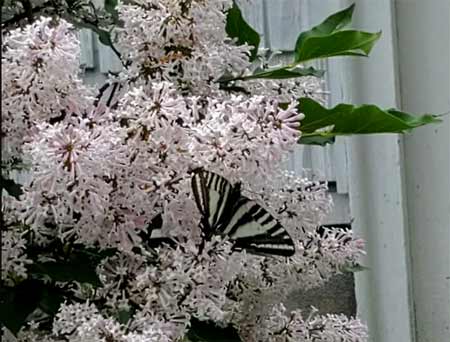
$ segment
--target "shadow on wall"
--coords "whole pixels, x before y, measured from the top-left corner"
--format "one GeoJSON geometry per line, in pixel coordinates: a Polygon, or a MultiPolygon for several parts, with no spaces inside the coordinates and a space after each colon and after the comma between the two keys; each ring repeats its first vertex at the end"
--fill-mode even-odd
{"type": "Polygon", "coordinates": [[[304,315],[307,316],[311,311],[311,305],[318,309],[320,314],[344,314],[348,316],[356,316],[356,303],[354,287],[354,277],[352,273],[346,273],[334,276],[326,283],[320,287],[304,291],[300,289],[292,292],[289,296],[285,304],[287,309],[289,310],[301,309],[304,315]]]}

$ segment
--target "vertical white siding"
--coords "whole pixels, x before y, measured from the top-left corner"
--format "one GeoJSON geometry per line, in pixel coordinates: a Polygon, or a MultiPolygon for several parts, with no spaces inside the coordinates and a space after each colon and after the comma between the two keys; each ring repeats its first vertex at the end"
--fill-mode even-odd
{"type": "MultiPolygon", "coordinates": [[[[450,119],[447,115],[442,124],[420,128],[405,136],[405,167],[412,263],[413,295],[415,310],[417,342],[450,342],[450,119]]],[[[396,4],[399,45],[400,77],[402,108],[407,111],[441,113],[450,111],[450,1],[446,0],[421,1],[417,0],[396,0],[396,4]]]]}
{"type": "Polygon", "coordinates": [[[93,35],[92,30],[82,29],[79,33],[80,45],[81,53],[80,57],[80,61],[81,67],[88,69],[94,68],[95,64],[94,56],[93,35]]]}
{"type": "Polygon", "coordinates": [[[266,0],[262,0],[264,5],[265,14],[266,21],[265,32],[269,37],[269,46],[272,50],[293,51],[298,33],[302,31],[306,23],[305,23],[307,4],[307,0],[280,0],[276,1],[266,0]]]}
{"type": "MultiPolygon", "coordinates": [[[[408,219],[406,213],[406,199],[404,195],[401,138],[396,135],[350,137],[349,170],[350,204],[351,212],[355,219],[353,226],[355,231],[367,240],[367,256],[365,262],[370,271],[356,273],[356,293],[359,313],[369,325],[369,330],[372,342],[414,342],[414,333],[409,268],[408,237],[408,219]]],[[[347,59],[353,79],[349,79],[354,103],[373,103],[385,108],[398,107],[396,49],[394,24],[395,16],[391,1],[387,0],[358,2],[355,11],[355,27],[371,31],[383,30],[383,35],[368,59],[357,58],[347,59]]]]}
{"type": "Polygon", "coordinates": [[[117,72],[122,70],[122,65],[120,60],[111,48],[99,42],[99,41],[96,37],[95,42],[97,47],[99,55],[99,69],[101,73],[107,74],[110,72],[117,72]]]}

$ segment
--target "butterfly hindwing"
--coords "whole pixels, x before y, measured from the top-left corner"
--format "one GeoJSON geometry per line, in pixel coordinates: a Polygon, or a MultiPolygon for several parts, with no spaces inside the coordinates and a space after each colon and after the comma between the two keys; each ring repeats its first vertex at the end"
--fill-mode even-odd
{"type": "Polygon", "coordinates": [[[283,226],[265,209],[255,202],[245,197],[241,196],[231,220],[225,229],[224,233],[234,240],[235,244],[234,247],[238,249],[244,249],[250,252],[260,254],[271,254],[289,256],[294,254],[295,248],[293,241],[283,226]]]}
{"type": "Polygon", "coordinates": [[[293,255],[295,251],[294,243],[288,233],[276,219],[266,210],[257,203],[241,195],[239,186],[234,186],[224,178],[214,173],[201,170],[195,171],[192,180],[192,187],[196,203],[202,216],[201,226],[207,239],[214,235],[227,235],[234,241],[234,248],[243,249],[256,254],[270,254],[288,256],[293,255]]]}
{"type": "Polygon", "coordinates": [[[236,238],[234,246],[237,249],[244,249],[249,252],[256,254],[267,254],[287,256],[292,256],[295,252],[295,247],[293,242],[291,238],[287,232],[280,226],[283,231],[282,233],[268,234],[262,234],[251,236],[236,238]]]}

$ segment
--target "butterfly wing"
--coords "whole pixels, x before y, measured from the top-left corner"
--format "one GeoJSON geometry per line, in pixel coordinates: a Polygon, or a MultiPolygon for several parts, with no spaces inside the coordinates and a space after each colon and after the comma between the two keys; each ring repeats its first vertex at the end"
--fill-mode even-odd
{"type": "Polygon", "coordinates": [[[265,209],[255,202],[245,197],[241,196],[237,202],[230,220],[221,226],[220,231],[229,236],[234,242],[235,249],[244,249],[249,252],[256,254],[266,254],[286,256],[292,256],[295,252],[295,245],[292,239],[284,227],[265,209]]]}
{"type": "Polygon", "coordinates": [[[251,253],[290,256],[296,252],[293,240],[279,222],[265,209],[255,202],[245,197],[241,196],[239,186],[233,186],[224,178],[214,173],[201,170],[197,170],[192,179],[192,188],[197,205],[202,216],[201,226],[205,233],[205,237],[209,238],[213,235],[227,235],[233,240],[235,249],[244,249],[251,253]]]}
{"type": "Polygon", "coordinates": [[[121,98],[124,94],[126,90],[125,84],[123,82],[115,81],[110,82],[108,81],[100,88],[93,104],[97,107],[104,106],[102,107],[107,107],[114,110],[117,106],[121,98]]]}
{"type": "Polygon", "coordinates": [[[222,234],[218,229],[221,223],[230,213],[233,208],[234,204],[240,196],[238,188],[234,187],[224,178],[214,173],[200,169],[195,171],[192,180],[192,189],[197,206],[202,216],[201,225],[207,238],[209,238],[213,235],[222,234]]]}

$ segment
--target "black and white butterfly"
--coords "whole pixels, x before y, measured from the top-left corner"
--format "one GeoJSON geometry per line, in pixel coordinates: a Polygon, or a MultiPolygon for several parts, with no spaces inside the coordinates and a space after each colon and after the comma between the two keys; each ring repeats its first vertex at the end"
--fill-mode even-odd
{"type": "Polygon", "coordinates": [[[239,250],[243,249],[253,254],[288,256],[292,256],[295,252],[295,244],[284,227],[266,210],[254,201],[241,195],[240,184],[233,185],[223,177],[211,172],[199,169],[194,172],[192,179],[192,189],[196,203],[201,215],[200,227],[204,234],[206,241],[215,235],[227,236],[233,241],[235,249],[239,250]]]}

